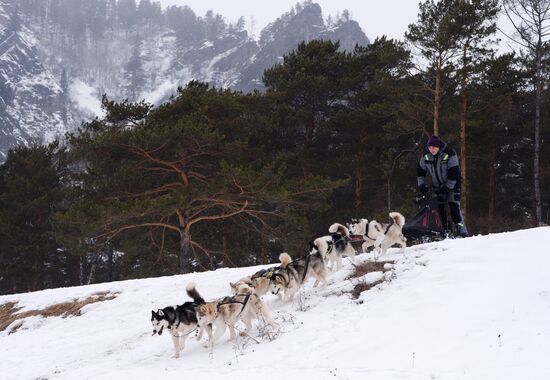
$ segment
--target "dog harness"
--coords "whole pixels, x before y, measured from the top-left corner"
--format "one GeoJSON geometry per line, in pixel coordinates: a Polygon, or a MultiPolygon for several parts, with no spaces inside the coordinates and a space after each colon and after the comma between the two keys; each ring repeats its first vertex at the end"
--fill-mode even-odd
{"type": "Polygon", "coordinates": [[[384,233],[384,235],[388,235],[386,234],[390,231],[389,230],[394,223],[395,225],[395,222],[393,218],[390,218],[390,222],[387,227],[384,233]]]}
{"type": "MultiPolygon", "coordinates": [[[[297,270],[290,266],[293,264],[303,259],[304,259],[304,257],[302,257],[292,261],[284,268],[282,268],[288,271],[292,272],[292,276],[296,279],[297,275],[297,270]]],[[[303,276],[300,282],[300,285],[304,281],[306,276],[312,254],[308,254],[305,256],[304,272],[303,276]]],[[[285,283],[285,288],[286,286],[287,288],[290,283],[290,278],[287,282],[285,278],[286,285],[285,283]]],[[[322,258],[321,254],[317,254],[318,256],[322,258]]],[[[284,280],[284,275],[283,278],[284,280]]]]}
{"type": "Polygon", "coordinates": [[[327,241],[328,246],[327,250],[326,255],[328,255],[333,252],[332,251],[334,247],[334,243],[331,239],[331,241],[327,241]]]}
{"type": "Polygon", "coordinates": [[[257,278],[261,277],[265,277],[269,279],[271,279],[276,271],[277,269],[278,271],[279,267],[274,267],[267,269],[263,269],[257,272],[253,275],[251,276],[251,280],[257,279],[257,278]]]}
{"type": "Polygon", "coordinates": [[[237,317],[241,314],[249,300],[251,294],[238,294],[232,297],[225,297],[217,304],[216,308],[218,313],[221,306],[227,304],[231,304],[238,303],[243,305],[237,317]],[[238,297],[242,297],[244,296],[245,297],[243,301],[240,301],[235,298],[238,297]]]}
{"type": "Polygon", "coordinates": [[[375,241],[373,240],[377,240],[372,238],[369,235],[370,226],[370,222],[369,221],[366,225],[366,227],[365,236],[369,239],[375,241]]]}

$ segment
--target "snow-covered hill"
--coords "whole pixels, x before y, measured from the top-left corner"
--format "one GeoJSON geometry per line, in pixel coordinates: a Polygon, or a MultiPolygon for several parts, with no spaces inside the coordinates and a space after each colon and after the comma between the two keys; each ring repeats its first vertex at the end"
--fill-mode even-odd
{"type": "MultiPolygon", "coordinates": [[[[516,379],[550,379],[550,364],[547,360],[550,353],[550,227],[535,229],[420,245],[402,250],[391,250],[385,259],[397,260],[392,269],[384,274],[368,274],[367,280],[385,279],[381,284],[361,294],[358,300],[352,300],[348,292],[357,280],[346,280],[353,267],[348,261],[340,272],[331,273],[327,289],[313,289],[310,282],[295,303],[283,305],[271,294],[264,299],[274,312],[280,325],[278,337],[272,341],[256,337],[258,333],[254,328],[252,335],[259,343],[239,337],[238,347],[224,339],[211,352],[193,339],[189,340],[181,358],[175,360],[170,336],[151,336],[150,310],[187,301],[185,285],[192,280],[205,298],[212,299],[229,294],[228,282],[254,272],[259,268],[223,269],[211,272],[44,291],[0,297],[0,317],[5,319],[6,304],[12,302],[24,312],[104,292],[116,294],[116,298],[84,306],[81,316],[43,318],[36,316],[17,321],[0,333],[0,372],[3,379],[210,379],[221,376],[225,379],[516,379]]],[[[356,260],[366,260],[366,254],[356,260]]]]}

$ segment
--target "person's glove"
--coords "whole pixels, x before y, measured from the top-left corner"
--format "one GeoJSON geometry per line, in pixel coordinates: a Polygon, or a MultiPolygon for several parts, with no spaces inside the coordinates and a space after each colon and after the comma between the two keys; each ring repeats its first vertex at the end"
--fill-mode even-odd
{"type": "Polygon", "coordinates": [[[423,184],[419,186],[419,191],[421,194],[425,194],[427,191],[428,190],[426,185],[424,184],[423,184]]]}
{"type": "Polygon", "coordinates": [[[415,201],[414,199],[415,204],[419,205],[426,201],[427,198],[425,193],[418,193],[415,197],[415,201]]]}

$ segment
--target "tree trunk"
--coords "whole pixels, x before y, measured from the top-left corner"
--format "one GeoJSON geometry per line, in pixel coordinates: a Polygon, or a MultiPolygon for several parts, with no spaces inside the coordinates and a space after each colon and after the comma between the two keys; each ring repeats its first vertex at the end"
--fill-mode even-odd
{"type": "Polygon", "coordinates": [[[534,146],[534,181],[535,203],[536,222],[538,226],[542,225],[541,199],[540,184],[540,126],[541,118],[540,111],[542,99],[542,43],[540,38],[537,46],[536,67],[536,74],[535,83],[536,87],[535,108],[535,123],[534,146]]]}
{"type": "MultiPolygon", "coordinates": [[[[224,227],[222,245],[223,265],[224,267],[228,267],[230,266],[229,253],[229,246],[228,241],[227,234],[224,227]]],[[[211,269],[213,270],[215,269],[214,264],[212,260],[210,260],[211,269]]]]}
{"type": "Polygon", "coordinates": [[[80,256],[79,265],[79,285],[84,285],[85,272],[86,264],[86,260],[87,254],[84,254],[80,256]]]}
{"type": "Polygon", "coordinates": [[[113,254],[113,250],[110,246],[109,248],[108,255],[108,276],[109,282],[112,282],[113,280],[113,269],[114,263],[113,254]]]}
{"type": "Polygon", "coordinates": [[[460,93],[462,102],[461,101],[460,122],[460,160],[461,182],[461,191],[462,195],[461,200],[461,205],[464,221],[467,226],[467,196],[466,155],[466,126],[467,104],[466,78],[467,72],[467,61],[468,43],[465,43],[463,49],[463,62],[461,84],[461,89],[460,93]]]}
{"type": "Polygon", "coordinates": [[[39,277],[39,273],[40,267],[39,263],[40,247],[38,246],[37,245],[34,259],[33,272],[31,284],[29,291],[35,291],[38,289],[39,277]]]}
{"type": "Polygon", "coordinates": [[[305,156],[302,158],[302,166],[303,176],[306,180],[309,178],[310,174],[309,168],[305,161],[305,157],[307,155],[303,155],[305,156]]]}
{"type": "Polygon", "coordinates": [[[389,174],[387,180],[387,209],[388,213],[391,212],[391,174],[389,174]]]}
{"type": "Polygon", "coordinates": [[[439,66],[436,70],[435,86],[434,99],[434,116],[433,114],[434,119],[433,134],[435,135],[439,135],[439,116],[440,110],[441,88],[441,71],[439,66]]]}
{"type": "Polygon", "coordinates": [[[89,285],[93,283],[97,266],[97,259],[94,259],[92,262],[90,269],[90,270],[86,283],[86,285],[89,285]]]}
{"type": "Polygon", "coordinates": [[[190,237],[188,229],[183,226],[180,226],[180,242],[179,261],[179,265],[180,273],[183,274],[190,273],[191,271],[190,264],[191,252],[190,237]]]}
{"type": "Polygon", "coordinates": [[[302,164],[304,179],[308,179],[311,173],[310,174],[309,162],[308,157],[311,152],[310,151],[312,144],[315,127],[314,113],[312,112],[307,123],[306,122],[305,130],[304,157],[302,157],[302,164]]]}
{"type": "Polygon", "coordinates": [[[358,164],[356,168],[355,190],[355,210],[359,210],[362,204],[361,196],[362,192],[362,186],[363,178],[362,169],[359,164],[358,164]]]}
{"type": "Polygon", "coordinates": [[[491,141],[491,150],[489,176],[489,188],[488,190],[489,194],[488,217],[487,223],[488,229],[487,233],[492,233],[494,229],[494,220],[495,198],[495,182],[496,154],[495,129],[494,124],[492,128],[491,141]]]}

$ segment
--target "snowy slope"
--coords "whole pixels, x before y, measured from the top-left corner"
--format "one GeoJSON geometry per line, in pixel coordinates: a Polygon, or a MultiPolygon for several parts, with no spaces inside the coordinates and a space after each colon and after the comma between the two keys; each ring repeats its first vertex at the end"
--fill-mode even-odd
{"type": "Polygon", "coordinates": [[[116,299],[86,306],[81,317],[28,318],[17,332],[7,335],[10,328],[0,333],[0,372],[3,379],[210,379],[219,376],[231,379],[550,379],[550,327],[550,227],[446,241],[390,251],[389,257],[398,261],[385,276],[386,282],[362,294],[359,300],[353,300],[343,291],[351,289],[352,283],[345,279],[352,266],[347,260],[342,270],[331,274],[328,289],[316,290],[307,285],[300,302],[284,306],[270,294],[264,298],[276,315],[282,332],[274,341],[246,342],[241,338],[239,348],[223,339],[211,353],[191,338],[179,359],[174,359],[170,336],[151,336],[150,310],[186,301],[185,285],[192,280],[205,298],[213,299],[227,294],[229,281],[254,272],[257,268],[222,269],[212,272],[44,291],[0,297],[0,304],[16,301],[27,310],[87,296],[99,291],[119,292],[116,299]]]}
{"type": "Polygon", "coordinates": [[[19,145],[24,145],[28,146],[36,142],[49,142],[57,137],[63,136],[67,130],[63,122],[62,111],[63,107],[60,103],[61,89],[53,73],[45,68],[38,56],[36,35],[29,29],[22,25],[16,30],[11,29],[10,9],[4,1],[0,1],[0,163],[3,162],[9,149],[19,145]]]}

